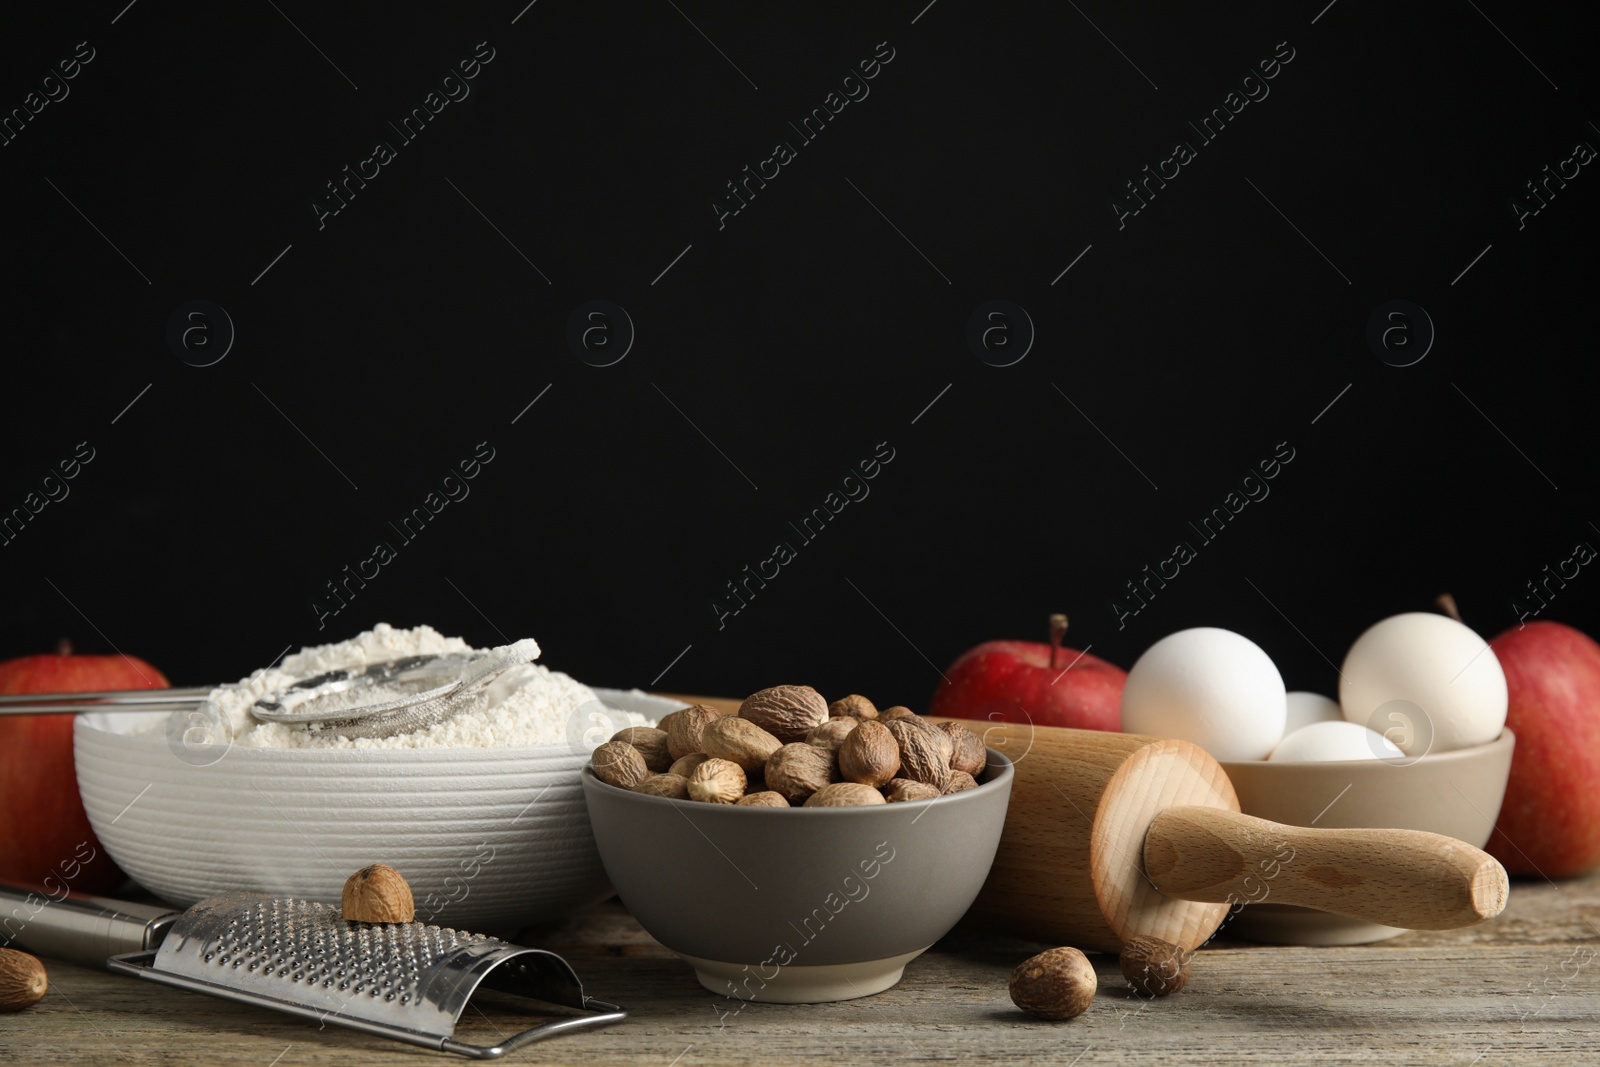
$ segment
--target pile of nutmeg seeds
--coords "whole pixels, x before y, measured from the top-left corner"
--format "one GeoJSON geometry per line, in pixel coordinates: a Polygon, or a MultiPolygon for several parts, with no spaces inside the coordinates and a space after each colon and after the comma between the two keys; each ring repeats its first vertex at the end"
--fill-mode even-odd
{"type": "Polygon", "coordinates": [[[879,711],[868,698],[853,694],[830,704],[815,690],[806,686],[783,685],[762,690],[745,699],[736,715],[727,715],[700,704],[665,715],[657,727],[631,727],[620,731],[591,755],[595,776],[611,785],[652,795],[712,803],[775,807],[837,807],[923,800],[975,788],[988,763],[981,738],[959,723],[931,723],[903,706],[879,711]]]}

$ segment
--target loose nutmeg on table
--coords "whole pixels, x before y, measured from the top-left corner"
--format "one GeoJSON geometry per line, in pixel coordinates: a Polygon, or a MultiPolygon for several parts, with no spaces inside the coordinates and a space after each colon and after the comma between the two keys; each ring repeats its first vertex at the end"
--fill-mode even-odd
{"type": "Polygon", "coordinates": [[[1097,979],[1092,966],[1080,950],[1070,947],[1057,947],[1035,955],[1018,966],[1011,976],[1009,990],[1012,1001],[1017,1007],[1040,1018],[1056,1020],[1073,1018],[1083,1013],[1091,1004],[1097,988],[1097,979]]]}
{"type": "Polygon", "coordinates": [[[47,973],[41,961],[29,954],[11,949],[0,948],[0,1012],[20,1011],[36,1003],[44,997],[48,989],[47,973]]]}
{"type": "Polygon", "coordinates": [[[1124,945],[1119,958],[1122,973],[1131,986],[1139,993],[1156,997],[1169,995],[1183,989],[1189,981],[1192,953],[1166,941],[1148,936],[1135,936],[1124,945]]]}

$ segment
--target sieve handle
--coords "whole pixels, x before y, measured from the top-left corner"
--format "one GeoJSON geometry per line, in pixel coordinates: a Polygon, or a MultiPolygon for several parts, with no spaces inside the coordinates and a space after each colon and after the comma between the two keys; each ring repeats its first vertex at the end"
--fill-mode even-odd
{"type": "Polygon", "coordinates": [[[178,913],[165,906],[119,901],[85,894],[52,892],[42,888],[0,884],[0,947],[15,948],[42,956],[104,969],[110,956],[158,948],[178,913]]]}
{"type": "Polygon", "coordinates": [[[83,692],[0,694],[0,716],[89,712],[148,711],[186,710],[203,705],[212,689],[203,687],[177,689],[171,688],[83,692]]]}

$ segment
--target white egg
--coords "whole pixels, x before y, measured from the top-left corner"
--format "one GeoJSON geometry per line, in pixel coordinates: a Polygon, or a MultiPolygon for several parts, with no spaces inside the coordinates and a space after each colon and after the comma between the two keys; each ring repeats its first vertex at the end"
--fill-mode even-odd
{"type": "Polygon", "coordinates": [[[1218,760],[1241,761],[1264,759],[1283,736],[1286,717],[1286,691],[1280,673],[1265,652],[1251,640],[1226,629],[1205,627],[1180,631],[1161,639],[1144,652],[1129,672],[1122,698],[1122,727],[1125,732],[1177,738],[1197,744],[1218,760]]]}
{"type": "Polygon", "coordinates": [[[1505,676],[1495,654],[1475,631],[1443,615],[1421,612],[1397,615],[1378,622],[1362,634],[1347,652],[1341,672],[1340,703],[1346,720],[1378,730],[1408,754],[1417,756],[1486,744],[1499,736],[1506,719],[1508,697],[1505,676]]]}
{"type": "Polygon", "coordinates": [[[1287,708],[1285,736],[1315,722],[1332,721],[1345,721],[1340,705],[1332,699],[1317,693],[1302,691],[1292,691],[1286,694],[1287,708]]]}
{"type": "Polygon", "coordinates": [[[1336,721],[1318,721],[1289,732],[1268,757],[1268,762],[1305,761],[1339,761],[1405,757],[1402,750],[1382,735],[1363,726],[1340,719],[1336,721]]]}

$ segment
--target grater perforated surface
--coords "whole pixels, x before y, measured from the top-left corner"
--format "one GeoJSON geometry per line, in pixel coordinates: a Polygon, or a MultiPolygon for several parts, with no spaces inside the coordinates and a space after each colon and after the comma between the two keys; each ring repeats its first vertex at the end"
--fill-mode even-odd
{"type": "Polygon", "coordinates": [[[375,924],[345,922],[338,906],[300,899],[242,893],[213,898],[195,906],[176,921],[155,957],[155,970],[340,1018],[366,1021],[443,1039],[449,1037],[468,999],[490,973],[498,969],[493,985],[557,1004],[583,1008],[582,987],[566,962],[548,952],[516,946],[496,938],[423,923],[375,924]]]}
{"type": "Polygon", "coordinates": [[[336,991],[351,997],[365,996],[408,1005],[418,994],[423,973],[462,944],[488,942],[488,937],[420,924],[342,924],[330,928],[329,913],[338,914],[333,906],[291,898],[274,898],[257,902],[230,919],[200,957],[205,963],[275,978],[336,991]]]}

